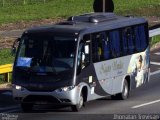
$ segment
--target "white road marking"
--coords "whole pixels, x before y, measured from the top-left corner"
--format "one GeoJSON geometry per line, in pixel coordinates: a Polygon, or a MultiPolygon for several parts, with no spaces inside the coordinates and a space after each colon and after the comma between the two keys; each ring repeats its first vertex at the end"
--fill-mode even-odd
{"type": "MultiPolygon", "coordinates": [[[[147,103],[145,103],[131,107],[133,109],[139,108],[142,107],[153,104],[160,102],[160,98],[159,100],[152,101],[147,103]]],[[[156,71],[155,71],[151,73],[150,72],[150,76],[152,76],[156,74],[160,73],[160,70],[156,71]]]]}
{"type": "Polygon", "coordinates": [[[156,65],[160,65],[160,62],[150,62],[151,64],[156,65]]]}
{"type": "MultiPolygon", "coordinates": [[[[151,72],[150,75],[150,76],[160,73],[160,70],[156,70],[158,71],[151,72]]],[[[160,65],[160,62],[152,62],[151,60],[150,64],[156,65],[160,65]]]]}
{"type": "Polygon", "coordinates": [[[134,109],[142,107],[153,104],[160,102],[160,98],[159,100],[157,100],[146,103],[138,105],[132,107],[132,109],[134,109]]]}
{"type": "Polygon", "coordinates": [[[159,74],[160,72],[160,70],[156,70],[158,71],[151,72],[150,75],[151,76],[156,75],[154,74],[159,74]]]}
{"type": "Polygon", "coordinates": [[[158,52],[156,53],[153,54],[160,55],[160,52],[158,52]]]}

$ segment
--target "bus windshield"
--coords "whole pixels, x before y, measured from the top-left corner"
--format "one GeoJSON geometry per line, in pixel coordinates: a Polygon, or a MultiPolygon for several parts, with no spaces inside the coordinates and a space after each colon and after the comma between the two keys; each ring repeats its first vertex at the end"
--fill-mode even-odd
{"type": "Polygon", "coordinates": [[[49,37],[43,36],[35,36],[32,35],[28,36],[22,37],[22,41],[20,45],[17,59],[16,63],[16,67],[28,69],[32,69],[32,71],[37,72],[47,73],[48,72],[57,72],[55,73],[71,70],[73,69],[76,44],[76,38],[74,37],[66,36],[60,35],[62,36],[53,36],[49,37]]]}

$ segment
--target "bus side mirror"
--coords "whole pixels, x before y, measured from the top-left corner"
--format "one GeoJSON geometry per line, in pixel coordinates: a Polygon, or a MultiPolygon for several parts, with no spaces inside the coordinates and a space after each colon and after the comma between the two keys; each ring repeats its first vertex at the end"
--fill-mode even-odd
{"type": "Polygon", "coordinates": [[[11,53],[11,55],[15,56],[14,55],[16,54],[17,48],[17,43],[19,43],[21,39],[19,38],[17,38],[14,42],[12,46],[11,53]]]}
{"type": "Polygon", "coordinates": [[[84,53],[82,55],[82,61],[85,67],[86,66],[89,64],[89,53],[90,53],[89,49],[89,45],[85,45],[84,48],[84,53]]]}

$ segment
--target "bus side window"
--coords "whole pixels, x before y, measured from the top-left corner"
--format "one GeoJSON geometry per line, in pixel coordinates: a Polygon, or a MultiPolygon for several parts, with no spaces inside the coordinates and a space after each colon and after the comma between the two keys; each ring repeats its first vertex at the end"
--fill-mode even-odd
{"type": "Polygon", "coordinates": [[[102,44],[103,54],[104,60],[107,60],[111,58],[111,53],[110,46],[110,42],[108,37],[104,31],[101,35],[102,39],[102,44]]]}
{"type": "Polygon", "coordinates": [[[92,39],[93,37],[92,42],[92,60],[93,62],[97,62],[97,53],[98,49],[97,51],[98,48],[96,38],[94,34],[93,36],[92,39]]]}
{"type": "Polygon", "coordinates": [[[102,45],[101,38],[99,33],[93,35],[92,46],[92,56],[93,62],[97,62],[101,60],[102,54],[102,45]]]}
{"type": "Polygon", "coordinates": [[[134,39],[134,35],[132,29],[131,28],[127,28],[126,31],[126,36],[128,43],[128,54],[133,54],[135,51],[134,39]]]}
{"type": "Polygon", "coordinates": [[[120,36],[119,31],[111,31],[113,32],[109,32],[109,38],[111,45],[110,43],[112,54],[112,58],[115,58],[121,56],[121,52],[120,39],[121,39],[120,36]]]}
{"type": "Polygon", "coordinates": [[[122,46],[123,55],[127,55],[128,53],[128,47],[127,38],[125,32],[126,31],[122,31],[122,42],[123,48],[122,46]]]}
{"type": "Polygon", "coordinates": [[[136,50],[139,52],[143,51],[147,46],[147,42],[146,38],[147,40],[146,36],[145,32],[146,34],[145,29],[145,27],[143,26],[136,26],[134,30],[135,30],[135,39],[136,37],[135,41],[136,45],[136,50]]]}

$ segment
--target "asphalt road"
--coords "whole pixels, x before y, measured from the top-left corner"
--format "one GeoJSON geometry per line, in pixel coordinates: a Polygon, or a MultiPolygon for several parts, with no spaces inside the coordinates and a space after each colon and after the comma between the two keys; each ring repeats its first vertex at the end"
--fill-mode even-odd
{"type": "Polygon", "coordinates": [[[130,117],[137,119],[143,118],[147,117],[146,115],[151,115],[153,116],[148,116],[149,120],[154,119],[158,119],[160,116],[160,63],[160,50],[156,50],[151,53],[151,71],[150,82],[144,86],[137,89],[131,92],[130,95],[129,99],[122,101],[124,100],[111,100],[110,97],[103,99],[96,100],[86,103],[86,105],[80,112],[76,113],[71,111],[70,107],[65,107],[43,106],[35,106],[33,111],[29,113],[24,113],[21,109],[19,104],[13,102],[12,97],[11,91],[4,90],[0,90],[0,118],[4,119],[7,115],[7,118],[9,115],[14,118],[18,117],[18,119],[27,120],[43,120],[48,119],[46,120],[59,119],[77,119],[75,120],[90,119],[94,120],[101,119],[118,119],[126,117],[130,117]],[[126,116],[129,115],[131,116],[126,116]]]}

